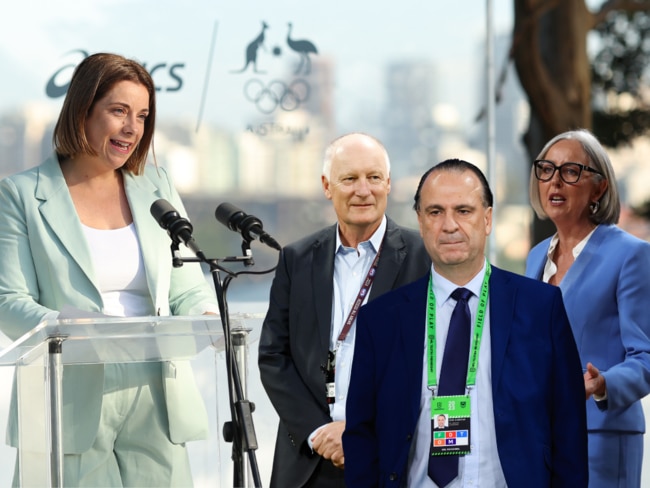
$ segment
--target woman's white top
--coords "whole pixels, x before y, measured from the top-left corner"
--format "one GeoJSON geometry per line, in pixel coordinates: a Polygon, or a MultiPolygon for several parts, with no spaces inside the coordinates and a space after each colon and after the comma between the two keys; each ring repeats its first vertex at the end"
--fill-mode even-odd
{"type": "Polygon", "coordinates": [[[129,317],[152,315],[154,311],[147,283],[139,242],[134,223],[119,229],[101,230],[82,225],[83,230],[90,250],[95,276],[103,302],[103,313],[107,315],[129,317]]]}

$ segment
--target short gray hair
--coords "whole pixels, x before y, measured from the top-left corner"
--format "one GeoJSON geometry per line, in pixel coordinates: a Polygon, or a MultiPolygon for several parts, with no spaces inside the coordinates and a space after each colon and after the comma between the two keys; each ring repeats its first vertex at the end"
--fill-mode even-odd
{"type": "MultiPolygon", "coordinates": [[[[595,175],[596,178],[608,180],[608,187],[599,200],[600,205],[597,211],[589,216],[590,221],[595,224],[616,224],[619,220],[621,208],[619,193],[613,168],[609,157],[603,146],[591,132],[585,129],[579,129],[565,132],[556,136],[547,143],[539,154],[536,159],[544,159],[552,146],[563,140],[575,140],[580,143],[589,161],[589,165],[601,173],[601,175],[595,175]]],[[[547,219],[548,217],[542,207],[538,181],[535,175],[535,169],[534,164],[531,168],[529,183],[529,193],[531,205],[540,219],[547,219]]]]}

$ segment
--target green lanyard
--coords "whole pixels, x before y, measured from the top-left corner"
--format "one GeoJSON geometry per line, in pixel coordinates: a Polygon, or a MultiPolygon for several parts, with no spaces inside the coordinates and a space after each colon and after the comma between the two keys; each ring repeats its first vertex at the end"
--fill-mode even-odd
{"type": "MultiPolygon", "coordinates": [[[[479,299],[479,304],[477,312],[474,332],[472,338],[467,379],[467,384],[468,388],[476,385],[476,374],[478,366],[478,357],[485,319],[485,315],[487,307],[489,283],[489,277],[491,273],[491,268],[490,263],[486,260],[486,268],[479,299]]],[[[436,353],[436,300],[433,291],[433,274],[430,275],[427,303],[427,372],[428,378],[427,383],[428,387],[434,395],[437,388],[436,353]]]]}

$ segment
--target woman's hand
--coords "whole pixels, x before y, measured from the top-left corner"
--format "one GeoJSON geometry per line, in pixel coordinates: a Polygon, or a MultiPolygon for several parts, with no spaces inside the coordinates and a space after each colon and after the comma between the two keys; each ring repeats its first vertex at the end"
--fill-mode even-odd
{"type": "Polygon", "coordinates": [[[589,399],[593,394],[597,397],[604,397],[606,394],[606,383],[605,378],[601,375],[599,370],[591,363],[587,363],[587,368],[584,374],[585,389],[586,395],[586,399],[589,399]]]}

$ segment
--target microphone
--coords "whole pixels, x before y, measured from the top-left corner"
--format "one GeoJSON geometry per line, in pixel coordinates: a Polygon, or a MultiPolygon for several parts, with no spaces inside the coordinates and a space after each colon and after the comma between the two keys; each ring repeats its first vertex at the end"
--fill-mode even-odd
{"type": "Polygon", "coordinates": [[[174,242],[182,241],[196,256],[202,260],[206,260],[205,256],[199,248],[192,235],[193,227],[188,220],[180,216],[176,210],[169,202],[164,199],[157,199],[151,206],[150,210],[152,215],[161,227],[166,230],[174,242]]]}
{"type": "Polygon", "coordinates": [[[237,207],[229,203],[222,203],[216,208],[215,215],[218,221],[233,231],[239,232],[245,240],[249,242],[255,239],[259,239],[259,241],[276,250],[280,251],[283,249],[276,240],[263,230],[263,225],[259,218],[247,214],[237,207]]]}

